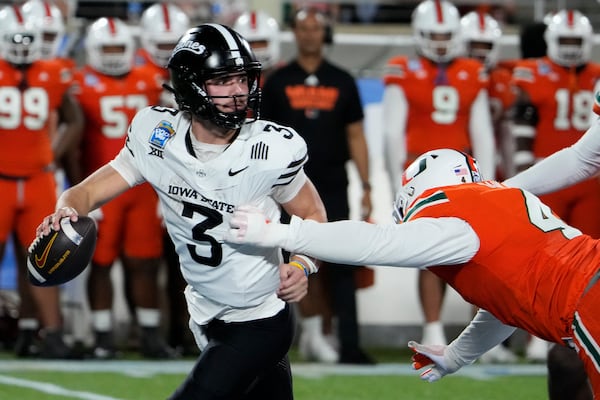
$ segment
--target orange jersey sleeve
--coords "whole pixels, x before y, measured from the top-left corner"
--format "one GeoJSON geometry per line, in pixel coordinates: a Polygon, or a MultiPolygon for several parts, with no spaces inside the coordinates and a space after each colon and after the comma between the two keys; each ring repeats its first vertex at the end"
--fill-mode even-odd
{"type": "Polygon", "coordinates": [[[123,146],[129,123],[138,111],[148,106],[158,104],[160,94],[162,90],[162,80],[154,68],[136,67],[128,74],[122,77],[113,77],[97,73],[88,66],[76,72],[76,87],[75,94],[82,107],[86,122],[82,144],[82,159],[84,163],[84,171],[87,175],[113,159],[123,146]]]}
{"type": "Polygon", "coordinates": [[[0,140],[4,143],[0,152],[0,173],[13,176],[28,176],[37,173],[50,165],[53,161],[53,155],[50,136],[57,118],[53,118],[62,103],[63,97],[72,83],[72,69],[58,60],[40,60],[33,63],[29,68],[22,70],[16,68],[4,61],[0,61],[0,140]]]}
{"type": "Polygon", "coordinates": [[[387,67],[388,72],[384,77],[384,84],[389,85],[399,85],[403,90],[409,106],[406,131],[408,163],[421,154],[433,148],[452,148],[471,153],[471,146],[469,132],[470,109],[481,89],[487,88],[488,78],[481,63],[470,59],[460,58],[455,60],[442,70],[435,64],[424,58],[395,57],[390,60],[387,67]]]}
{"type": "Polygon", "coordinates": [[[533,195],[518,189],[507,188],[496,182],[489,181],[483,183],[459,185],[425,192],[415,207],[412,218],[431,217],[458,217],[468,222],[480,239],[480,248],[468,263],[455,266],[434,267],[430,269],[454,287],[467,301],[487,310],[506,324],[523,328],[545,339],[560,342],[565,337],[570,336],[570,327],[577,303],[591,277],[597,272],[600,259],[599,242],[566,225],[533,195]]]}
{"type": "Polygon", "coordinates": [[[570,69],[556,65],[546,58],[532,60],[524,60],[516,66],[513,75],[513,83],[528,95],[532,105],[536,107],[539,118],[533,149],[535,157],[546,157],[555,152],[576,142],[591,125],[592,110],[594,103],[594,88],[600,74],[600,64],[590,63],[578,69],[570,69]]]}

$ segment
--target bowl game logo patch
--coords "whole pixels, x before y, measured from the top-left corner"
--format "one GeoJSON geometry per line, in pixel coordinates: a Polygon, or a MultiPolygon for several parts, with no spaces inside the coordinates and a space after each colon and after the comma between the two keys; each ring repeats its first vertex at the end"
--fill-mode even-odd
{"type": "Polygon", "coordinates": [[[150,144],[154,146],[159,148],[164,149],[166,142],[176,133],[171,123],[167,121],[161,121],[153,130],[151,136],[149,140],[150,144]]]}

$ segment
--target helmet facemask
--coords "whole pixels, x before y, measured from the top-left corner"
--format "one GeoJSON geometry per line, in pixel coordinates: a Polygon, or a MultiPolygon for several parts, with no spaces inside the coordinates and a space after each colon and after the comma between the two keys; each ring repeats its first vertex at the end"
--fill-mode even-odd
{"type": "Polygon", "coordinates": [[[1,31],[0,38],[2,42],[0,48],[1,52],[0,56],[13,65],[20,67],[26,67],[30,65],[41,58],[42,39],[41,33],[32,20],[25,18],[17,5],[12,6],[7,6],[0,9],[0,25],[1,31]]]}
{"type": "Polygon", "coordinates": [[[19,66],[29,65],[41,58],[41,39],[38,33],[34,32],[18,32],[20,33],[7,34],[5,39],[6,47],[6,52],[5,57],[11,64],[19,66]]]}

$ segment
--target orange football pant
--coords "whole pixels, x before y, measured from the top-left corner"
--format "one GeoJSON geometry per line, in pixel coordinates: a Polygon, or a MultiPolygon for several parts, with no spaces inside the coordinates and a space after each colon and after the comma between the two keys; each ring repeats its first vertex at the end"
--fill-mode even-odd
{"type": "Polygon", "coordinates": [[[0,243],[5,243],[11,233],[15,233],[18,241],[27,248],[35,237],[36,229],[45,217],[51,214],[54,210],[56,202],[56,185],[53,172],[41,172],[28,178],[14,179],[0,176],[0,193],[2,200],[0,211],[0,243]]]}
{"type": "Polygon", "coordinates": [[[158,198],[150,184],[144,183],[129,190],[102,206],[102,216],[98,223],[98,238],[95,253],[92,260],[95,264],[110,266],[121,255],[133,258],[159,258],[162,254],[163,229],[161,219],[158,214],[158,198]]]}

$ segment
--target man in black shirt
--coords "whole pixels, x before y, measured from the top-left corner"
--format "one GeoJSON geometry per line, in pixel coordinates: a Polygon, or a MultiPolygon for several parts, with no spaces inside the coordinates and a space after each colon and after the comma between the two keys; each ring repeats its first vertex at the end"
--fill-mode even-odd
{"type": "MultiPolygon", "coordinates": [[[[346,171],[346,162],[351,159],[356,165],[363,187],[362,218],[369,218],[371,210],[368,151],[363,129],[363,110],[355,80],[349,73],[326,60],[323,55],[323,47],[327,40],[328,22],[326,16],[317,9],[299,9],[291,20],[298,51],[297,58],[274,72],[264,84],[262,100],[261,117],[293,127],[307,142],[309,159],[304,169],[315,185],[325,205],[330,222],[349,218],[348,190],[348,179],[346,171]]],[[[319,312],[316,306],[319,296],[310,293],[320,290],[322,282],[313,282],[313,279],[325,279],[335,315],[338,319],[338,337],[340,345],[339,363],[370,364],[374,361],[359,347],[359,339],[356,306],[354,269],[328,263],[322,268],[320,273],[312,276],[309,287],[309,294],[300,305],[300,312],[304,318],[319,312]]],[[[301,352],[304,339],[301,335],[300,346],[301,352]]]]}

